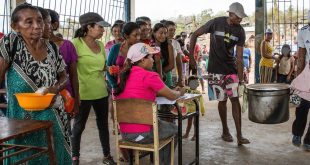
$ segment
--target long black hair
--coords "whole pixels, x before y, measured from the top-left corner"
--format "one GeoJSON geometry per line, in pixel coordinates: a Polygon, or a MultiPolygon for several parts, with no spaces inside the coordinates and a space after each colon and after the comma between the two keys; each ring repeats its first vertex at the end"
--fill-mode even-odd
{"type": "Polygon", "coordinates": [[[56,11],[49,9],[45,9],[49,12],[51,19],[51,23],[59,22],[59,15],[56,11]]]}
{"type": "Polygon", "coordinates": [[[117,96],[123,92],[126,85],[126,83],[130,74],[132,67],[133,66],[137,64],[137,62],[133,64],[132,64],[131,60],[127,58],[124,64],[124,67],[120,73],[120,83],[118,83],[114,91],[114,95],[117,96]]]}
{"type": "Polygon", "coordinates": [[[90,24],[86,24],[81,26],[80,28],[75,31],[74,38],[80,38],[86,36],[86,35],[88,31],[88,25],[91,25],[89,26],[93,27],[97,24],[95,23],[90,23],[90,24]]]}
{"type": "MultiPolygon", "coordinates": [[[[166,39],[165,41],[160,44],[160,49],[161,55],[164,59],[163,66],[161,67],[164,67],[168,65],[169,61],[169,57],[168,44],[168,40],[166,39]]],[[[164,28],[168,29],[167,28],[163,23],[158,23],[154,25],[153,30],[152,38],[155,42],[156,41],[155,34],[160,28],[164,28]]]]}
{"type": "Polygon", "coordinates": [[[111,29],[111,33],[115,27],[119,27],[122,32],[123,25],[126,23],[124,21],[120,20],[116,20],[112,26],[111,29]]]}
{"type": "Polygon", "coordinates": [[[134,30],[139,29],[138,23],[137,25],[135,22],[128,22],[124,24],[122,30],[122,35],[124,39],[128,39],[124,36],[126,35],[129,36],[134,30]]]}
{"type": "Polygon", "coordinates": [[[50,15],[48,11],[48,10],[45,9],[41,7],[37,7],[42,16],[43,20],[46,20],[49,16],[50,18],[50,15]]]}

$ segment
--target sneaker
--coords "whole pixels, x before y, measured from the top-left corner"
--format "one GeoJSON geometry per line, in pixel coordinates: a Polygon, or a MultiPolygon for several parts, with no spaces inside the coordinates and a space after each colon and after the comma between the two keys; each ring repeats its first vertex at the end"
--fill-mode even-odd
{"type": "Polygon", "coordinates": [[[309,151],[310,153],[310,144],[308,144],[304,143],[303,146],[303,147],[305,151],[309,151]]]}
{"type": "Polygon", "coordinates": [[[109,155],[109,156],[104,157],[103,162],[104,165],[116,165],[116,164],[113,159],[113,157],[109,155]]]}
{"type": "Polygon", "coordinates": [[[292,142],[293,145],[299,147],[300,147],[301,143],[301,136],[297,136],[293,135],[292,142]]]}
{"type": "Polygon", "coordinates": [[[72,165],[79,165],[79,157],[75,156],[73,157],[72,158],[72,165]]]}

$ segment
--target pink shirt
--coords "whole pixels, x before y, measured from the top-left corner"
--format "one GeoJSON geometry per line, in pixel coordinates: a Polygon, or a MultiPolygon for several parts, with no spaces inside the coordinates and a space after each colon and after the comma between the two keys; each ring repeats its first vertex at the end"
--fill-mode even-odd
{"type": "MultiPolygon", "coordinates": [[[[156,97],[158,91],[164,88],[165,86],[164,82],[159,77],[158,73],[151,71],[146,70],[138,66],[133,66],[132,68],[124,90],[120,95],[116,97],[116,99],[135,98],[143,99],[153,101],[155,101],[156,97]]],[[[138,124],[132,124],[120,123],[120,131],[124,133],[133,133],[148,132],[152,129],[150,125],[138,124]]]]}
{"type": "Polygon", "coordinates": [[[116,44],[115,40],[110,40],[112,41],[108,41],[105,46],[106,57],[108,57],[110,50],[112,47],[112,46],[116,44]]]}

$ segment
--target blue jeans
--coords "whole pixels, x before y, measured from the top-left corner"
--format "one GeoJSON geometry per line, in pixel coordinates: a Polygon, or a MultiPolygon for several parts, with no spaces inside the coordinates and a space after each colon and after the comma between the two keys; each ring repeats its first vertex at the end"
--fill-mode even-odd
{"type": "MultiPolygon", "coordinates": [[[[307,120],[308,113],[310,108],[310,101],[304,100],[306,99],[301,99],[301,102],[299,106],[297,107],[295,112],[296,118],[293,123],[292,130],[293,135],[298,136],[303,136],[305,128],[306,128],[307,120]]],[[[310,144],[310,128],[309,126],[306,134],[304,138],[304,143],[306,144],[310,144]]],[[[309,123],[310,125],[310,122],[309,123]]]]}
{"type": "MultiPolygon", "coordinates": [[[[154,141],[154,137],[153,130],[152,128],[150,132],[140,133],[122,133],[122,137],[127,141],[143,144],[153,143],[154,141]],[[143,139],[140,138],[143,137],[143,139]]],[[[160,140],[163,139],[165,139],[174,135],[177,137],[178,130],[176,125],[172,123],[160,120],[158,122],[158,135],[160,140]]],[[[161,149],[159,154],[160,164],[169,165],[170,165],[170,154],[171,145],[169,144],[167,145],[161,149]]],[[[174,147],[178,146],[177,145],[177,138],[175,138],[174,143],[174,147]]]]}
{"type": "Polygon", "coordinates": [[[278,75],[278,83],[283,83],[290,84],[290,79],[288,82],[287,77],[287,75],[279,74],[278,75]]]}

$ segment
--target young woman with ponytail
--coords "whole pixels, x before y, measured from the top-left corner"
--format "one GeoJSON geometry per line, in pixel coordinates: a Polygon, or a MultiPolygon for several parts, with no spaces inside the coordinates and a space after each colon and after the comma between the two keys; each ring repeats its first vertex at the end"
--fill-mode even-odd
{"type": "Polygon", "coordinates": [[[80,102],[80,112],[75,116],[72,133],[72,158],[73,164],[79,164],[80,149],[80,145],[82,133],[84,131],[91,107],[93,107],[96,115],[96,119],[99,135],[104,157],[102,163],[108,165],[115,164],[110,154],[109,132],[108,127],[108,94],[104,75],[106,59],[105,51],[103,43],[99,39],[103,36],[104,28],[109,25],[99,14],[90,12],[80,16],[79,21],[82,27],[76,31],[73,41],[75,47],[78,55],[77,70],[78,70],[80,102]]]}

